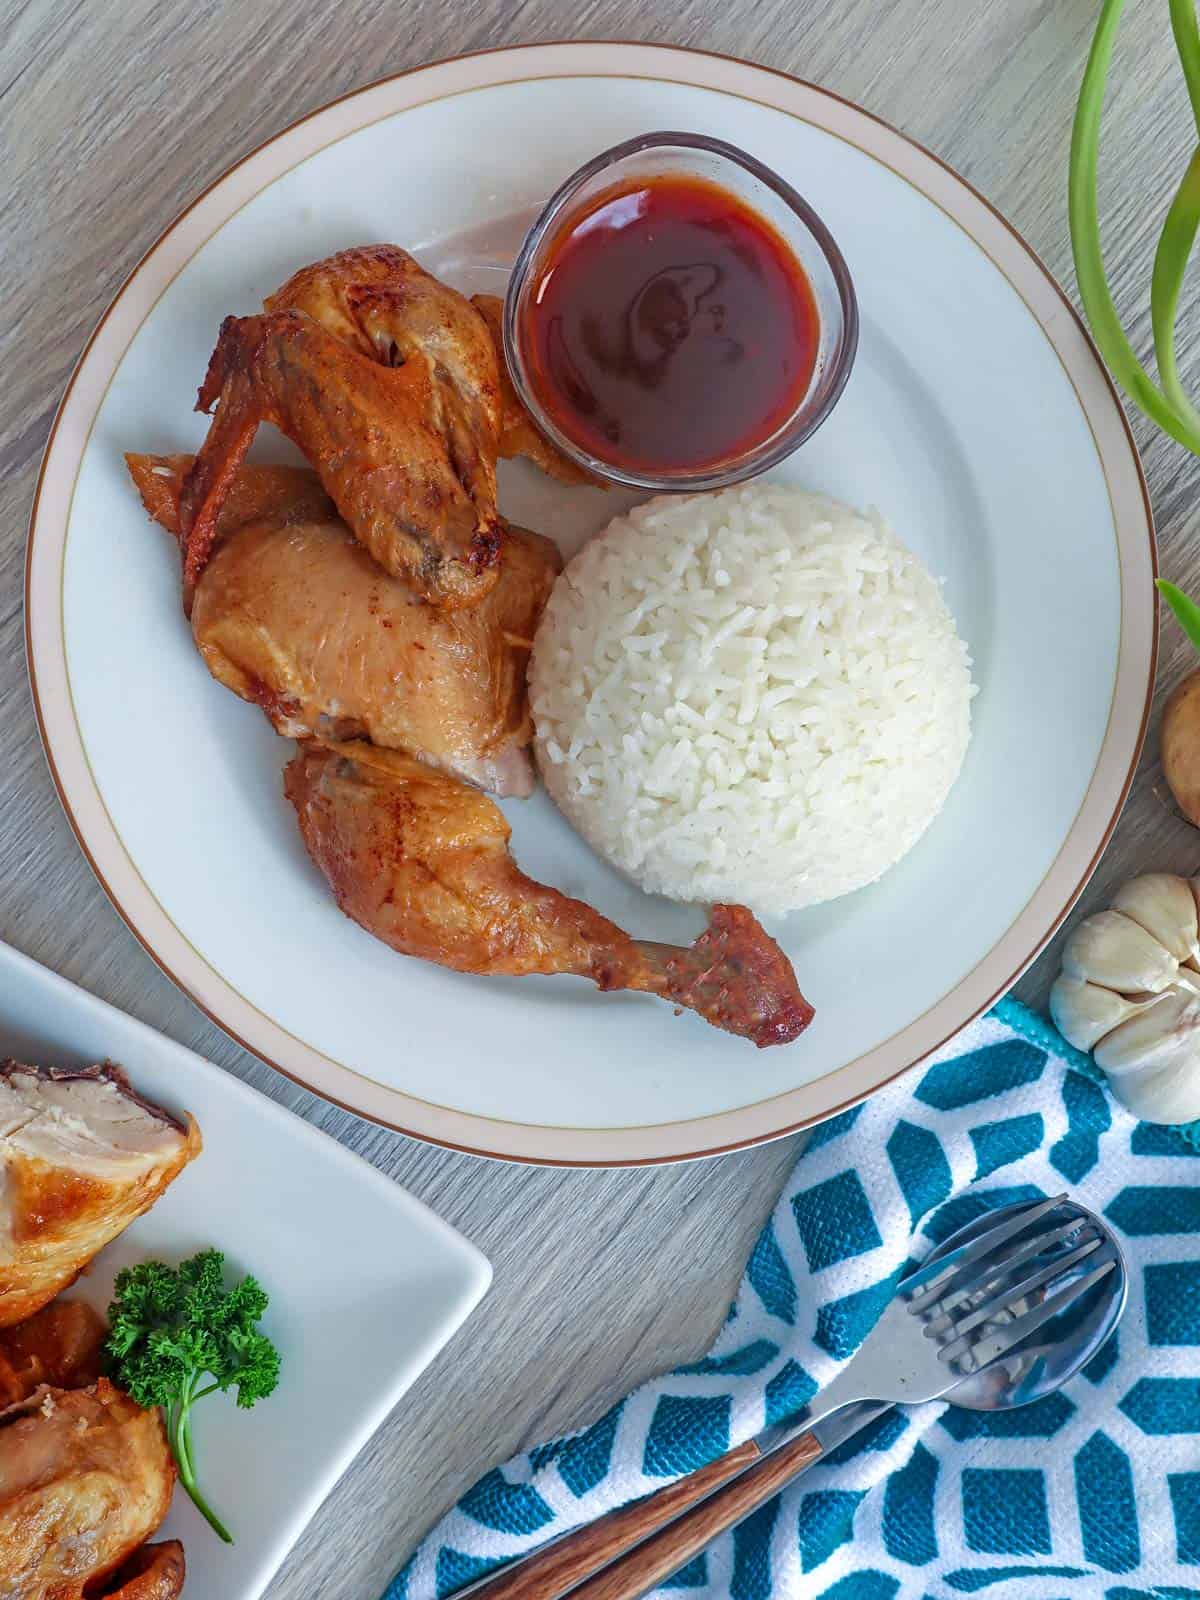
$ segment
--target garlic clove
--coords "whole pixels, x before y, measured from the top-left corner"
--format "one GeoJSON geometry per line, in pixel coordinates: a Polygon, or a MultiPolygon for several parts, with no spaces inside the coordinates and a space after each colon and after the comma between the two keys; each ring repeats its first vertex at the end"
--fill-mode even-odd
{"type": "Polygon", "coordinates": [[[1111,1083],[1112,1091],[1131,1113],[1143,1121],[1168,1124],[1187,1123],[1200,1118],[1200,1075],[1196,1062],[1190,1060],[1164,1068],[1116,1078],[1111,1083]]]}
{"type": "Polygon", "coordinates": [[[1113,991],[1064,973],[1056,981],[1049,995],[1049,1009],[1056,1027],[1068,1041],[1079,1050],[1088,1051],[1100,1040],[1127,1019],[1157,1002],[1161,995],[1140,1001],[1133,1001],[1113,991]]]}
{"type": "Polygon", "coordinates": [[[1192,1064],[1200,1081],[1200,996],[1181,987],[1159,995],[1153,1002],[1119,1025],[1102,1039],[1093,1052],[1096,1063],[1110,1076],[1118,1078],[1179,1065],[1192,1064]]]}
{"type": "Polygon", "coordinates": [[[1122,887],[1112,901],[1112,909],[1130,918],[1151,935],[1179,962],[1187,961],[1197,953],[1199,937],[1197,903],[1192,887],[1186,879],[1171,873],[1150,873],[1132,879],[1122,887]]]}
{"type": "Polygon", "coordinates": [[[1179,962],[1159,941],[1129,917],[1117,911],[1106,910],[1087,918],[1076,927],[1063,948],[1063,970],[1070,976],[1109,988],[1138,992],[1160,993],[1173,981],[1178,971],[1179,962]]]}

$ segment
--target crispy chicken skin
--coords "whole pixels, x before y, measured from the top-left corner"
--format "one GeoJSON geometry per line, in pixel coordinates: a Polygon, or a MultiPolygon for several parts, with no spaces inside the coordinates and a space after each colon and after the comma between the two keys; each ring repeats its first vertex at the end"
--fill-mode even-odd
{"type": "Polygon", "coordinates": [[[43,1069],[9,1061],[0,1064],[0,1162],[4,1178],[4,1200],[0,1220],[0,1329],[25,1321],[74,1280],[100,1249],[153,1204],[201,1147],[199,1129],[189,1116],[181,1122],[136,1096],[120,1069],[108,1063],[79,1070],[43,1069]]]}
{"type": "Polygon", "coordinates": [[[494,583],[501,538],[494,487],[499,423],[499,375],[492,337],[471,303],[423,271],[408,253],[385,244],[347,251],[301,270],[270,299],[262,316],[225,319],[197,404],[216,415],[186,485],[181,513],[185,539],[185,603],[204,567],[223,497],[261,421],[272,421],[304,451],[351,529],[380,564],[431,602],[451,609],[476,604],[494,583]]]}
{"type": "Polygon", "coordinates": [[[416,359],[390,369],[351,348],[298,311],[225,319],[197,405],[216,414],[184,488],[181,519],[186,541],[185,595],[191,593],[207,558],[223,498],[261,422],[270,420],[304,452],[344,519],[377,561],[432,603],[452,608],[478,603],[496,581],[501,538],[494,493],[494,457],[484,485],[464,481],[435,422],[436,405],[430,364],[416,359]]]}
{"type": "Polygon", "coordinates": [[[486,322],[466,298],[425,271],[410,254],[395,245],[381,244],[351,248],[300,270],[264,303],[264,312],[299,311],[357,351],[386,367],[403,367],[415,362],[428,370],[432,425],[444,440],[453,466],[472,499],[483,508],[495,503],[495,467],[500,419],[500,372],[496,348],[486,322]]]}
{"type": "Polygon", "coordinates": [[[577,465],[540,431],[520,399],[509,375],[503,345],[503,299],[494,295],[478,294],[472,297],[472,302],[487,324],[496,350],[500,380],[500,414],[499,453],[504,459],[525,456],[547,474],[567,484],[606,487],[604,483],[577,465]]]}
{"type": "Polygon", "coordinates": [[[395,245],[377,244],[352,248],[300,270],[264,304],[264,311],[300,310],[360,352],[393,367],[414,356],[433,359],[435,371],[446,374],[441,387],[445,431],[466,462],[484,440],[502,457],[526,456],[547,473],[569,484],[598,483],[541,434],[520,400],[510,378],[503,347],[503,300],[491,295],[475,295],[469,301],[422,269],[412,256],[395,245]]]}
{"type": "Polygon", "coordinates": [[[465,972],[495,975],[571,973],[592,978],[600,988],[643,990],[697,1012],[713,1025],[748,1038],[760,1046],[790,1042],[813,1016],[786,957],[744,907],[714,906],[709,927],[690,949],[636,941],[596,911],[524,876],[509,855],[510,830],[501,812],[487,797],[402,755],[358,743],[305,746],[285,771],[285,793],[295,808],[306,847],[346,914],[397,951],[465,972]]]}
{"type": "Polygon", "coordinates": [[[19,1403],[43,1385],[67,1389],[83,1387],[96,1381],[100,1375],[102,1346],[107,1335],[107,1326],[98,1312],[84,1300],[55,1300],[27,1320],[0,1331],[0,1409],[19,1403]]]}
{"type": "MultiPolygon", "coordinates": [[[[41,1389],[24,1402],[0,1414],[0,1596],[7,1600],[80,1600],[85,1590],[94,1595],[159,1526],[168,1512],[176,1474],[160,1412],[145,1410],[103,1378],[81,1390],[41,1389]]],[[[125,1600],[169,1600],[170,1589],[125,1590],[125,1600]]]]}
{"type": "Polygon", "coordinates": [[[186,1568],[183,1546],[178,1540],[142,1546],[107,1580],[101,1600],[177,1600],[184,1587],[186,1568]]]}
{"type": "MultiPolygon", "coordinates": [[[[313,470],[296,466],[245,464],[232,477],[213,530],[213,551],[233,532],[254,520],[323,521],[337,517],[336,509],[313,470]]],[[[190,454],[167,455],[126,453],[124,460],[147,513],[182,544],[181,503],[184,481],[196,457],[190,454]]]]}
{"type": "MultiPolygon", "coordinates": [[[[190,622],[198,649],[215,678],[246,700],[260,705],[283,736],[369,739],[381,747],[398,748],[501,795],[528,795],[534,786],[525,669],[534,631],[562,561],[556,546],[534,534],[509,528],[497,585],[478,606],[457,612],[430,607],[379,567],[331,511],[313,504],[322,493],[311,475],[299,469],[243,466],[234,482],[217,530],[217,548],[199,580],[190,622]]],[[[150,514],[171,532],[178,530],[178,495],[190,457],[126,456],[130,471],[150,514]]]]}

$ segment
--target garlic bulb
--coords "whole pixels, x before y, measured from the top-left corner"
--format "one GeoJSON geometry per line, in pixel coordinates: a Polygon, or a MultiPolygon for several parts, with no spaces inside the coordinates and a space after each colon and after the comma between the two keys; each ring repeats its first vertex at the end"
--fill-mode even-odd
{"type": "Polygon", "coordinates": [[[1176,1124],[1200,1118],[1200,881],[1157,872],[1132,879],[1119,891],[1110,909],[1087,918],[1074,929],[1063,950],[1063,971],[1050,992],[1050,1012],[1061,1033],[1078,1049],[1091,1051],[1117,1097],[1141,1120],[1176,1124]]]}

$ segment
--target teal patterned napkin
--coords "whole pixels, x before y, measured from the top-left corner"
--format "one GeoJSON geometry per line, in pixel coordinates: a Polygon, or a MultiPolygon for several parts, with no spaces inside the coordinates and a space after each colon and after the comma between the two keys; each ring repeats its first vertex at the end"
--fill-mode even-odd
{"type": "Polygon", "coordinates": [[[815,1131],[751,1256],[738,1296],[710,1355],[642,1387],[580,1433],[538,1447],[484,1476],[431,1532],[387,1590],[384,1600],[437,1600],[564,1530],[662,1486],[797,1410],[838,1370],[868,1334],[908,1262],[990,1207],[1063,1190],[1108,1217],[1122,1238],[1131,1269],[1130,1303],[1118,1335],[1064,1391],[1019,1411],[987,1414],[933,1404],[889,1414],[820,1463],[662,1587],[677,1600],[943,1600],[979,1593],[991,1600],[1181,1600],[1200,1596],[1200,1190],[1195,1133],[1135,1123],[1099,1086],[1093,1065],[1032,1014],[1008,1000],[900,1081],[815,1131]]]}

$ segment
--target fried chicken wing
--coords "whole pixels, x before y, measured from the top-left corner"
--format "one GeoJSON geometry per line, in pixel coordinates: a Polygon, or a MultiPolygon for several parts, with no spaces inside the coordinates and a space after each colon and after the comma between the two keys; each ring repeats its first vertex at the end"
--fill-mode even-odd
{"type": "Polygon", "coordinates": [[[24,1321],[72,1282],[99,1250],[156,1201],[202,1146],[197,1126],[189,1116],[181,1122],[137,1096],[119,1068],[109,1063],[78,1070],[43,1069],[9,1061],[0,1064],[0,1166],[4,1175],[3,1226],[0,1230],[0,1329],[24,1321]]]}
{"type": "Polygon", "coordinates": [[[416,363],[428,369],[432,425],[444,440],[455,471],[476,504],[495,507],[495,460],[500,422],[500,371],[496,348],[484,319],[466,298],[425,271],[409,253],[393,245],[379,244],[349,249],[300,270],[263,304],[266,312],[297,310],[367,357],[393,369],[416,363]]]}
{"type": "Polygon", "coordinates": [[[433,360],[415,355],[396,368],[383,365],[297,310],[279,310],[257,316],[225,319],[199,396],[198,409],[214,412],[212,425],[185,483],[180,515],[185,543],[185,605],[193,592],[213,545],[221,507],[260,423],[270,420],[302,450],[350,528],[380,565],[432,603],[451,609],[478,603],[497,581],[501,534],[495,498],[495,434],[467,449],[463,434],[466,412],[450,412],[445,397],[448,381],[433,360]]]}
{"type": "MultiPolygon", "coordinates": [[[[312,475],[300,469],[245,466],[235,479],[217,530],[217,547],[197,586],[190,619],[197,647],[214,677],[243,698],[261,706],[280,733],[291,737],[368,738],[379,746],[401,749],[500,795],[527,795],[533,788],[526,668],[533,633],[562,561],[553,543],[518,528],[508,528],[498,584],[478,606],[453,612],[420,603],[406,585],[383,572],[336,517],[312,475]]],[[[127,464],[149,512],[170,531],[178,532],[178,496],[190,457],[127,456],[127,464]]]]}
{"type": "MultiPolygon", "coordinates": [[[[231,477],[213,531],[211,550],[215,550],[233,532],[254,520],[322,521],[337,517],[336,508],[312,469],[256,464],[242,466],[231,477]]],[[[125,453],[126,466],[148,514],[183,545],[181,506],[184,482],[196,458],[190,454],[168,455],[125,453]]]]}
{"type": "Polygon", "coordinates": [[[295,808],[308,852],[328,881],[343,912],[397,951],[465,972],[512,975],[570,973],[592,978],[602,990],[637,989],[657,995],[761,1046],[790,1042],[813,1017],[785,955],[744,907],[715,906],[708,928],[690,949],[637,941],[589,907],[523,875],[509,855],[510,830],[502,813],[487,797],[404,756],[362,744],[312,745],[303,748],[285,771],[285,793],[295,808]]]}
{"type": "MultiPolygon", "coordinates": [[[[166,1518],[176,1474],[160,1412],[145,1410],[103,1378],[89,1388],[70,1391],[43,1387],[23,1403],[0,1414],[0,1595],[17,1600],[77,1600],[96,1593],[105,1579],[117,1572],[166,1518]]],[[[167,1600],[176,1590],[123,1587],[126,1600],[167,1600]]],[[[163,1559],[155,1556],[140,1576],[135,1563],[128,1582],[134,1586],[163,1559]]],[[[181,1556],[170,1561],[182,1578],[181,1556]]]]}
{"type": "Polygon", "coordinates": [[[500,382],[499,455],[504,458],[526,457],[547,474],[569,485],[606,486],[603,482],[577,465],[540,431],[519,397],[509,374],[503,346],[503,299],[494,295],[476,294],[471,302],[486,322],[496,349],[500,382]]]}
{"type": "Polygon", "coordinates": [[[538,430],[511,382],[502,343],[503,300],[490,294],[466,298],[425,271],[408,252],[388,243],[351,248],[302,269],[263,304],[266,311],[300,310],[353,348],[391,367],[414,358],[432,359],[442,428],[465,463],[470,463],[472,452],[488,445],[502,457],[526,456],[549,474],[569,484],[599,483],[575,464],[538,430]]]}

